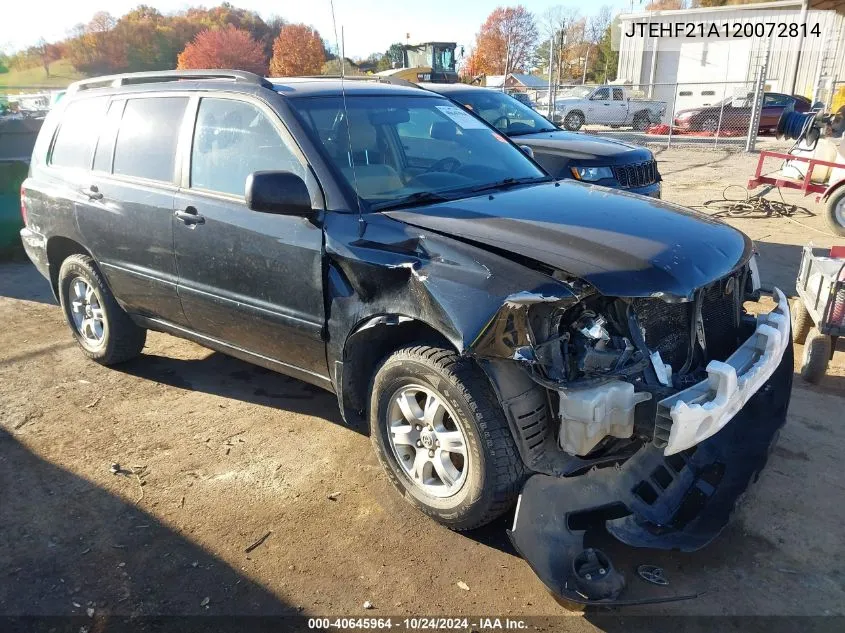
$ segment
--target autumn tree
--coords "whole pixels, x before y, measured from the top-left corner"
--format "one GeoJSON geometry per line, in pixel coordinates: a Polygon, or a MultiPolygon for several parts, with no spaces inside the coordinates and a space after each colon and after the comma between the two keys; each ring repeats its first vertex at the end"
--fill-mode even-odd
{"type": "Polygon", "coordinates": [[[502,74],[526,70],[530,64],[538,32],[534,17],[523,5],[512,7],[499,7],[488,16],[477,35],[473,53],[467,65],[485,74],[502,74]]]}
{"type": "Polygon", "coordinates": [[[202,31],[189,43],[178,57],[177,69],[225,68],[244,70],[263,75],[266,71],[267,64],[262,45],[246,31],[228,25],[224,28],[202,31]]]}
{"type": "Polygon", "coordinates": [[[108,12],[100,11],[95,14],[87,24],[77,26],[75,36],[67,44],[67,53],[73,66],[81,72],[91,74],[106,74],[126,70],[126,47],[114,29],[116,21],[108,12]]]}
{"type": "Polygon", "coordinates": [[[685,0],[651,0],[645,7],[646,11],[671,10],[675,10],[687,8],[688,4],[685,0]]]}
{"type": "Polygon", "coordinates": [[[326,56],[322,40],[318,32],[314,29],[303,24],[286,24],[282,28],[273,45],[273,54],[270,64],[270,76],[290,76],[319,74],[326,60],[326,56]]]}
{"type": "Polygon", "coordinates": [[[42,65],[45,71],[46,77],[50,77],[50,64],[55,61],[61,58],[62,51],[59,45],[48,43],[42,37],[36,48],[38,54],[42,65]]]}

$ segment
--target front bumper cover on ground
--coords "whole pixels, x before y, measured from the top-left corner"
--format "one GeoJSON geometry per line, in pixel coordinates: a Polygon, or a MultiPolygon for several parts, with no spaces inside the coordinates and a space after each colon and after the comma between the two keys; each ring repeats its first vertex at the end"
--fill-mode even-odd
{"type": "Polygon", "coordinates": [[[537,473],[528,479],[520,496],[512,530],[507,532],[515,548],[554,594],[573,603],[619,605],[667,601],[695,597],[672,595],[663,587],[645,597],[625,598],[625,577],[611,566],[597,564],[591,550],[585,550],[585,534],[597,524],[622,543],[635,547],[696,551],[711,542],[724,529],[740,496],[763,468],[781,427],[785,424],[793,373],[793,351],[789,341],[777,366],[762,386],[748,399],[735,416],[715,434],[693,447],[669,456],[655,442],[644,447],[620,467],[594,470],[580,477],[559,478],[537,473]],[[584,551],[594,564],[585,563],[584,551]]]}

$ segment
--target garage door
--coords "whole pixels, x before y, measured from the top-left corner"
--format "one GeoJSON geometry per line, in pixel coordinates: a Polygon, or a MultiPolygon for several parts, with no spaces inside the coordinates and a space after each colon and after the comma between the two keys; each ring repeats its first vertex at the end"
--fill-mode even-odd
{"type": "Polygon", "coordinates": [[[687,108],[712,105],[734,95],[737,89],[742,89],[748,86],[747,77],[751,54],[751,39],[746,39],[725,41],[707,42],[682,42],[677,68],[678,93],[676,111],[687,108]]]}

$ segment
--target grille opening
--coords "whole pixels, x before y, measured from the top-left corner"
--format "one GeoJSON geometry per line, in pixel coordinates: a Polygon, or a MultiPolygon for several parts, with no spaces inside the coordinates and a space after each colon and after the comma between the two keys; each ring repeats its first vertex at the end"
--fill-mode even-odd
{"type": "Polygon", "coordinates": [[[647,482],[642,481],[634,488],[633,493],[645,503],[651,505],[658,499],[658,495],[654,488],[647,482]]]}
{"type": "Polygon", "coordinates": [[[651,474],[651,480],[663,490],[664,490],[673,482],[673,477],[666,468],[662,466],[658,466],[651,474]]]}
{"type": "Polygon", "coordinates": [[[696,518],[704,507],[709,497],[698,488],[693,487],[686,495],[679,508],[672,520],[671,525],[678,529],[683,529],[688,523],[696,518]]]}
{"type": "Polygon", "coordinates": [[[676,473],[680,473],[686,465],[686,461],[682,454],[675,454],[664,458],[664,462],[676,473]]]}
{"type": "Polygon", "coordinates": [[[645,162],[627,165],[622,165],[613,167],[614,176],[619,182],[621,187],[626,188],[636,188],[646,186],[656,182],[658,175],[656,161],[647,161],[645,162]]]}
{"type": "Polygon", "coordinates": [[[604,522],[628,516],[630,512],[624,504],[618,502],[595,508],[571,513],[566,516],[567,528],[572,531],[583,531],[593,528],[600,527],[604,522]]]}

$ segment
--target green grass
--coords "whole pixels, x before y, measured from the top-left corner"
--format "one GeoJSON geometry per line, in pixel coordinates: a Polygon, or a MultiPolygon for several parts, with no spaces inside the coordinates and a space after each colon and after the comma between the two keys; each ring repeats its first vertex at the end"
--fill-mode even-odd
{"type": "Polygon", "coordinates": [[[42,66],[18,70],[11,70],[7,73],[0,74],[0,92],[25,87],[64,88],[72,82],[85,77],[84,75],[74,70],[69,61],[65,59],[61,59],[50,64],[50,74],[48,78],[42,66]]]}

